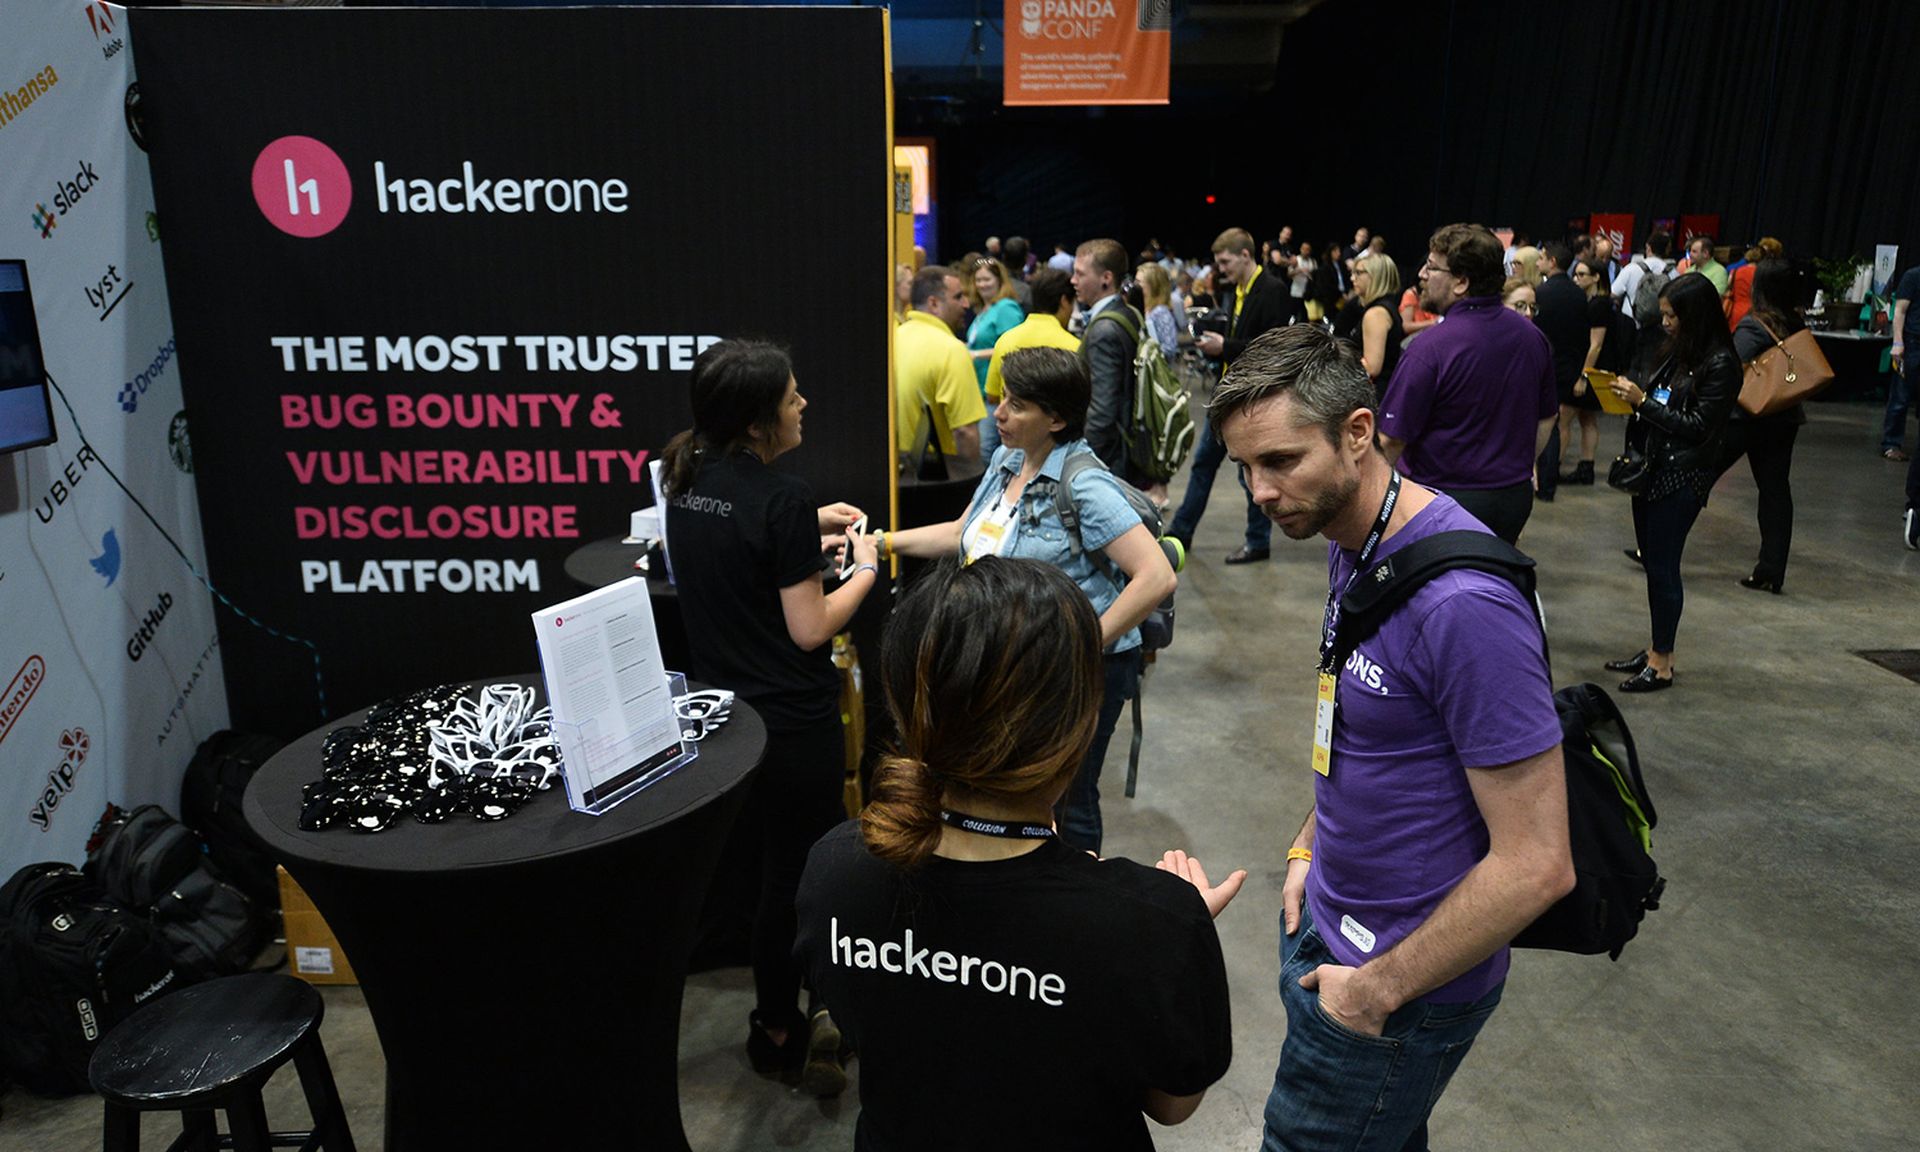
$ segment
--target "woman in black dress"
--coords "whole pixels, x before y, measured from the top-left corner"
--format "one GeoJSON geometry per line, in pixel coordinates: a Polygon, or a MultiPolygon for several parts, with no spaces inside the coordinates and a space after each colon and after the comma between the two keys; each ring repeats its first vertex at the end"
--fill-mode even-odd
{"type": "MultiPolygon", "coordinates": [[[[1738,581],[1746,589],[1781,593],[1793,529],[1793,505],[1789,475],[1796,434],[1807,418],[1802,404],[1762,417],[1752,416],[1736,404],[1725,429],[1719,472],[1726,471],[1745,454],[1758,491],[1759,555],[1751,575],[1738,581]]],[[[1751,308],[1731,333],[1735,354],[1745,365],[1805,327],[1797,306],[1803,290],[1789,262],[1771,258],[1758,263],[1751,279],[1751,308]]]]}
{"type": "Polygon", "coordinates": [[[1376,397],[1383,392],[1399,357],[1405,336],[1399,310],[1400,284],[1396,264],[1383,253],[1368,253],[1354,260],[1352,275],[1355,299],[1335,314],[1335,334],[1347,338],[1360,348],[1364,365],[1375,386],[1376,397]]]}
{"type": "Polygon", "coordinates": [[[1633,674],[1619,686],[1624,693],[1660,691],[1673,685],[1675,636],[1682,611],[1681,559],[1685,541],[1719,473],[1723,431],[1741,386],[1741,372],[1715,286],[1703,275],[1691,272],[1670,282],[1660,293],[1661,326],[1667,337],[1658,368],[1645,386],[1623,376],[1611,382],[1614,393],[1631,404],[1648,428],[1646,451],[1650,466],[1644,483],[1631,499],[1635,532],[1645,572],[1652,629],[1651,645],[1632,657],[1607,663],[1606,668],[1633,674]]]}
{"type": "MultiPolygon", "coordinates": [[[[1586,293],[1589,345],[1583,368],[1618,373],[1627,369],[1629,336],[1618,327],[1626,319],[1618,312],[1610,295],[1604,268],[1590,257],[1574,261],[1569,272],[1574,283],[1586,293]]],[[[1581,452],[1574,471],[1559,478],[1564,484],[1585,485],[1594,484],[1594,463],[1599,437],[1599,401],[1584,375],[1560,386],[1559,431],[1561,444],[1570,446],[1572,426],[1577,418],[1581,431],[1581,452]]]]}
{"type": "Polygon", "coordinates": [[[723,340],[695,360],[691,390],[693,426],[669,442],[665,454],[666,538],[697,676],[755,706],[767,728],[767,749],[740,818],[760,844],[761,884],[750,943],[757,1004],[751,1016],[747,1051],[754,1070],[800,1082],[815,1095],[838,1095],[847,1082],[838,1060],[840,1038],[824,1008],[803,1016],[795,1005],[802,975],[793,957],[795,892],[812,843],[844,818],[841,802],[845,759],[837,673],[829,646],[879,580],[874,537],[855,533],[847,540],[857,565],[832,593],[824,592],[825,538],[845,533],[862,515],[847,503],[816,507],[805,481],[769,467],[775,458],[800,446],[804,407],[787,354],[768,344],[723,340]]]}

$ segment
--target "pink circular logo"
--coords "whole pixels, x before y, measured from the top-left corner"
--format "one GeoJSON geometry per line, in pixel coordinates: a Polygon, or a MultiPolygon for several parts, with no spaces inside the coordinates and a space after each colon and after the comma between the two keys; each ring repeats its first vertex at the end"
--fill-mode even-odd
{"type": "Polygon", "coordinates": [[[266,219],[278,229],[295,237],[312,238],[328,234],[343,222],[352,201],[352,186],[345,164],[331,148],[314,138],[291,134],[272,141],[259,153],[251,173],[253,197],[266,219]]]}

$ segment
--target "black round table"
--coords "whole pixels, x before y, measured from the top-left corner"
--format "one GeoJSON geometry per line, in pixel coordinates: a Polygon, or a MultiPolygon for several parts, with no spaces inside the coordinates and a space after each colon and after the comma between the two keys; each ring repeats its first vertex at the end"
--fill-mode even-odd
{"type": "MultiPolygon", "coordinates": [[[[243,814],[324,915],[358,975],[387,1060],[386,1148],[391,1152],[452,1148],[686,1148],[676,1089],[678,1028],[687,960],[709,876],[766,747],[765,729],[755,710],[740,701],[728,723],[701,742],[699,759],[597,818],[570,810],[560,782],[505,820],[488,823],[460,815],[433,826],[404,819],[380,834],[298,830],[301,786],[319,777],[321,743],[327,731],[363,718],[347,716],[290,744],[259,770],[244,796],[243,814]]],[[[526,682],[545,695],[537,676],[474,683],[526,682]]]]}

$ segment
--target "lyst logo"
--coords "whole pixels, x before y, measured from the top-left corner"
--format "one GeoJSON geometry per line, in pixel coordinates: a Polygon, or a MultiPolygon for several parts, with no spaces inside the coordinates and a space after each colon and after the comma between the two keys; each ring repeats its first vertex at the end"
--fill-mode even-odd
{"type": "Polygon", "coordinates": [[[331,148],[310,136],[290,135],[274,140],[263,149],[252,166],[251,183],[256,203],[268,221],[281,231],[300,238],[315,238],[333,231],[344,220],[352,201],[352,187],[346,166],[331,148]]]}

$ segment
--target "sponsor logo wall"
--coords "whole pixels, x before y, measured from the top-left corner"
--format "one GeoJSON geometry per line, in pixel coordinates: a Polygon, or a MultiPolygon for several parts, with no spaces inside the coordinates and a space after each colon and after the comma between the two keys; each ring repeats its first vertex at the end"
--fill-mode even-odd
{"type": "MultiPolygon", "coordinates": [[[[214,583],[266,623],[317,645],[333,715],[420,687],[537,667],[528,614],[577,593],[562,564],[582,544],[623,533],[632,511],[653,503],[646,465],[691,418],[687,392],[694,357],[722,337],[763,337],[787,345],[810,405],[804,447],[781,465],[807,478],[820,501],[849,500],[885,518],[891,472],[886,322],[860,303],[888,298],[891,165],[882,10],[629,8],[460,11],[137,9],[121,25],[142,68],[139,139],[151,154],[176,332],[147,341],[110,396],[131,422],[152,422],[164,454],[176,380],[192,417],[190,480],[198,486],[214,583]],[[792,290],[795,261],[808,267],[804,291],[792,290]]],[[[293,736],[321,722],[310,653],[222,615],[219,648],[235,723],[293,736]]],[[[178,615],[184,585],[142,584],[120,643],[150,622],[154,645],[205,643],[178,615]]],[[[96,298],[121,288],[103,264],[83,266],[96,298]]],[[[147,278],[116,262],[138,301],[147,278]]]]}
{"type": "Polygon", "coordinates": [[[117,472],[190,555],[203,554],[192,477],[175,456],[188,445],[173,343],[146,156],[136,139],[132,39],[125,10],[96,2],[16,6],[0,39],[0,219],[0,258],[26,260],[48,371],[65,388],[85,435],[55,396],[56,443],[0,456],[0,759],[0,880],[30,861],[83,859],[86,836],[107,803],[178,805],[179,777],[199,741],[227,723],[212,605],[169,546],[107,475],[117,472]]]}

